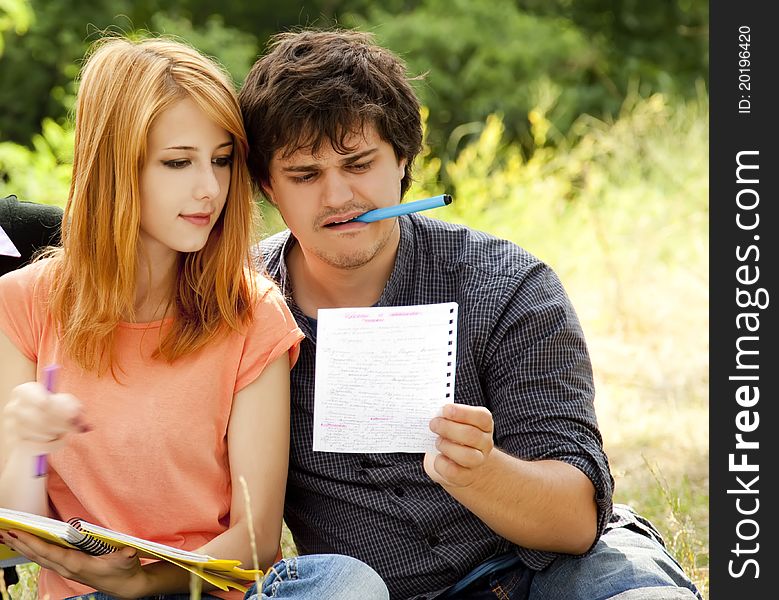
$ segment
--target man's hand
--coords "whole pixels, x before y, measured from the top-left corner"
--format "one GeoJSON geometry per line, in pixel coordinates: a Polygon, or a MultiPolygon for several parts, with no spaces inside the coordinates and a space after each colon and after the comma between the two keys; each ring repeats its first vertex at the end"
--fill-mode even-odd
{"type": "Polygon", "coordinates": [[[469,486],[478,478],[481,468],[485,465],[493,447],[493,419],[489,410],[484,407],[480,407],[460,404],[449,404],[444,407],[442,416],[431,419],[430,430],[439,435],[436,444],[439,453],[426,453],[423,467],[432,480],[442,485],[461,487],[469,486]]]}
{"type": "Polygon", "coordinates": [[[119,598],[136,598],[142,596],[145,576],[135,549],[127,547],[112,553],[100,556],[93,556],[78,550],[64,548],[45,541],[31,534],[19,531],[1,532],[5,543],[30,560],[57,573],[63,577],[73,580],[119,598]]]}

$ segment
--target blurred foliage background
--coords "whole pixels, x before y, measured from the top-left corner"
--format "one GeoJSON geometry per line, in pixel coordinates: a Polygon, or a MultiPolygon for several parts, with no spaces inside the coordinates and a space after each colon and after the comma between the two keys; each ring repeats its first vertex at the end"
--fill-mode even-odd
{"type": "MultiPolygon", "coordinates": [[[[76,89],[74,81],[86,48],[106,30],[142,35],[161,33],[180,36],[226,65],[238,87],[272,33],[296,27],[339,25],[369,31],[406,60],[412,74],[425,75],[415,84],[425,106],[426,146],[415,167],[417,181],[408,195],[412,199],[447,191],[456,202],[432,216],[469,225],[517,242],[553,266],[560,275],[580,315],[590,347],[596,378],[598,416],[617,484],[615,500],[630,503],[660,526],[670,548],[706,595],[708,584],[708,6],[707,0],[652,2],[627,0],[321,0],[304,2],[171,0],[0,0],[0,194],[16,193],[21,199],[63,204],[68,194],[73,134],[69,118],[76,89]]],[[[284,223],[265,206],[267,231],[277,231],[284,223]]]]}
{"type": "Polygon", "coordinates": [[[501,114],[505,119],[507,136],[532,151],[534,141],[529,136],[528,112],[539,104],[546,109],[560,136],[582,112],[597,116],[616,115],[631,83],[642,96],[657,92],[687,98],[695,95],[695,82],[707,77],[708,45],[708,3],[704,0],[683,0],[655,3],[630,0],[320,0],[301,2],[223,0],[216,5],[207,0],[0,0],[0,26],[4,47],[0,63],[0,136],[27,145],[46,116],[62,123],[72,103],[75,75],[87,44],[104,30],[169,32],[180,35],[228,66],[238,86],[272,32],[300,25],[327,26],[336,23],[375,32],[380,42],[404,56],[413,73],[430,73],[418,90],[430,113],[430,141],[439,156],[454,154],[489,114],[501,114]]]}

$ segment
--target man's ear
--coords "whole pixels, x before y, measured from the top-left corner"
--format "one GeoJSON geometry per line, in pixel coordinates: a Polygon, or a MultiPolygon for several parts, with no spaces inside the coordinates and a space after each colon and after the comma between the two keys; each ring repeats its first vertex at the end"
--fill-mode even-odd
{"type": "Polygon", "coordinates": [[[276,203],[274,199],[272,188],[269,181],[268,183],[264,183],[260,186],[260,190],[263,196],[275,207],[276,203]]]}
{"type": "Polygon", "coordinates": [[[407,158],[403,157],[398,162],[399,175],[399,179],[401,180],[405,177],[406,173],[407,158]]]}

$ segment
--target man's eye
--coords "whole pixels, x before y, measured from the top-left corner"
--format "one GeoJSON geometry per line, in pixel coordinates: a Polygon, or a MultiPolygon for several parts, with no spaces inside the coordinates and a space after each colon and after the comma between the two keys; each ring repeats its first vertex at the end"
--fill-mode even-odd
{"type": "Polygon", "coordinates": [[[297,183],[306,183],[311,181],[315,178],[316,174],[314,173],[308,173],[304,174],[293,177],[293,181],[297,183]]]}
{"type": "Polygon", "coordinates": [[[213,164],[219,167],[228,167],[232,164],[233,160],[232,156],[220,156],[222,157],[217,157],[212,160],[213,164]]]}
{"type": "Polygon", "coordinates": [[[175,169],[182,169],[190,164],[190,159],[176,159],[174,160],[163,161],[163,164],[167,167],[175,169]]]}
{"type": "Polygon", "coordinates": [[[367,171],[370,167],[372,163],[372,161],[367,161],[369,162],[359,163],[355,163],[351,165],[350,166],[351,170],[359,172],[363,171],[367,171]]]}

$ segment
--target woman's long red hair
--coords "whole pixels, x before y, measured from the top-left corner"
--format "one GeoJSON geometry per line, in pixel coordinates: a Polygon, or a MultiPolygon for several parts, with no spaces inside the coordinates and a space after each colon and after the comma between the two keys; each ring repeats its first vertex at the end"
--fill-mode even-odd
{"type": "Polygon", "coordinates": [[[241,330],[252,317],[253,287],[245,272],[257,217],[246,167],[247,143],[236,95],[229,78],[215,63],[183,43],[160,38],[135,41],[110,37],[98,43],[83,68],[77,100],[73,174],[62,226],[62,248],[51,252],[53,271],[50,308],[60,330],[61,350],[87,370],[116,368],[113,344],[117,323],[133,319],[139,247],[140,207],[139,176],[146,157],[148,132],[157,116],[183,98],[191,98],[217,124],[232,135],[233,161],[226,204],[203,250],[180,254],[176,286],[170,304],[174,318],[173,326],[161,340],[158,355],[169,361],[196,350],[225,329],[241,330]]]}

